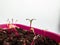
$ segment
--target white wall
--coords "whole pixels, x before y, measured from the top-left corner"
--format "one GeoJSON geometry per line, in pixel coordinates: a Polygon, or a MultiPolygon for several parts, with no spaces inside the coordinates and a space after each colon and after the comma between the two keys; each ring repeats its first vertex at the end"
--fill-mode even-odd
{"type": "Polygon", "coordinates": [[[29,25],[29,22],[24,19],[28,18],[32,19],[30,18],[38,19],[35,21],[33,21],[33,27],[41,28],[46,29],[47,29],[52,32],[58,33],[58,19],[59,11],[58,13],[59,9],[59,0],[0,0],[0,23],[6,23],[6,21],[9,17],[10,20],[11,18],[18,19],[18,23],[24,24],[25,25],[29,25]]]}

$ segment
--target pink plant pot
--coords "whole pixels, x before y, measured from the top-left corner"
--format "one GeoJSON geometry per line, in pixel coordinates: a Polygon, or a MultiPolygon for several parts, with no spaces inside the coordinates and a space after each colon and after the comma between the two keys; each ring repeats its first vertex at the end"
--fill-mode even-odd
{"type": "MultiPolygon", "coordinates": [[[[59,43],[60,41],[60,35],[50,32],[46,31],[36,28],[34,28],[35,33],[38,34],[49,37],[49,38],[54,40],[59,43]]],[[[26,30],[30,30],[30,27],[25,25],[19,24],[13,24],[21,28],[26,30]]],[[[0,24],[0,28],[8,28],[7,24],[0,24]]]]}

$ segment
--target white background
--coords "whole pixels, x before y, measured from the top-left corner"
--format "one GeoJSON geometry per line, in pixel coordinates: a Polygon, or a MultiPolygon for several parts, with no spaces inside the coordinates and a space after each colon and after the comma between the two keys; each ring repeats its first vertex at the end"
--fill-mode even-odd
{"type": "Polygon", "coordinates": [[[17,23],[23,24],[29,26],[29,22],[25,20],[27,19],[26,18],[32,19],[33,18],[37,20],[33,21],[33,25],[32,26],[40,29],[44,29],[52,32],[59,33],[58,27],[59,21],[59,0],[0,0],[0,24],[3,23],[7,23],[6,19],[7,21],[8,17],[9,19],[14,18],[16,20],[17,18],[18,22],[17,23]]]}

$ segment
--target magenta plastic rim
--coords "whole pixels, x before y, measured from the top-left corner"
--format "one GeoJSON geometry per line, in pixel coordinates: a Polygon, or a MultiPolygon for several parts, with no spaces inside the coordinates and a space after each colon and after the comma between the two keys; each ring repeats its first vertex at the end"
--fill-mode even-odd
{"type": "MultiPolygon", "coordinates": [[[[55,40],[56,42],[60,42],[60,35],[50,32],[46,31],[36,28],[34,28],[35,33],[38,34],[49,37],[51,39],[55,40]]],[[[30,27],[25,25],[19,24],[13,24],[21,28],[26,30],[30,30],[30,27]]],[[[7,24],[0,24],[0,28],[8,28],[7,24]]]]}

